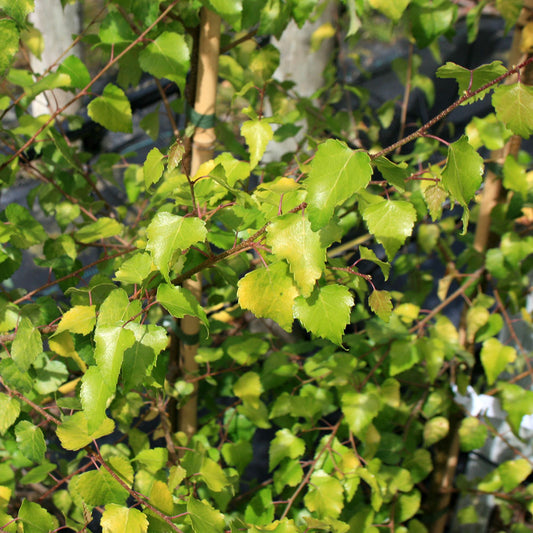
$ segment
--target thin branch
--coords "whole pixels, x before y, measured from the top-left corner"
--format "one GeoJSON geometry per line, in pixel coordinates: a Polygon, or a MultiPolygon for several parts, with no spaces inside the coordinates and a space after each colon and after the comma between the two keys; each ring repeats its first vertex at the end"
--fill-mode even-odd
{"type": "Polygon", "coordinates": [[[443,309],[453,301],[464,293],[469,287],[475,283],[484,271],[484,267],[481,267],[470,275],[470,278],[460,287],[453,293],[432,310],[427,316],[409,330],[410,333],[415,333],[413,332],[419,331],[434,317],[443,309]]]}
{"type": "Polygon", "coordinates": [[[30,139],[0,166],[0,172],[29,147],[33,144],[36,139],[44,129],[50,125],[55,119],[59,115],[69,107],[73,103],[82,97],[86,95],[88,90],[121,58],[143,40],[146,35],[162,20],[163,20],[170,11],[178,4],[179,0],[174,0],[148,28],[119,54],[113,57],[83,89],[62,107],[56,110],[44,124],[34,133],[30,139]]]}
{"type": "Polygon", "coordinates": [[[475,91],[466,93],[447,108],[442,111],[412,134],[376,153],[370,155],[371,159],[375,159],[394,151],[399,148],[420,137],[424,136],[427,131],[434,125],[443,119],[463,103],[475,96],[499,83],[514,74],[518,72],[523,68],[533,62],[533,57],[530,57],[515,67],[509,70],[494,80],[484,85],[475,91]]]}

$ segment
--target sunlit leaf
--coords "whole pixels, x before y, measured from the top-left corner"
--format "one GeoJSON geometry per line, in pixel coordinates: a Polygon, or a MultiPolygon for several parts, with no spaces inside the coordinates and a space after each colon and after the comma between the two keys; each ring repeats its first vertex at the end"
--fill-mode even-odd
{"type": "Polygon", "coordinates": [[[166,78],[175,82],[182,90],[185,84],[185,79],[186,75],[189,70],[189,50],[184,35],[173,32],[166,31],[162,33],[143,50],[139,56],[139,62],[142,69],[157,78],[166,78]]]}
{"type": "Polygon", "coordinates": [[[186,218],[166,212],[160,212],[155,215],[152,220],[147,229],[148,242],[145,249],[152,253],[153,262],[159,269],[166,281],[170,283],[169,273],[173,254],[177,251],[189,248],[191,245],[205,240],[207,233],[204,220],[194,217],[186,218]]]}
{"type": "Polygon", "coordinates": [[[247,309],[253,312],[257,317],[270,318],[274,320],[283,328],[287,330],[291,330],[293,319],[293,310],[294,300],[298,295],[298,291],[289,273],[287,265],[281,261],[264,268],[260,268],[249,273],[238,282],[238,295],[239,303],[243,309],[247,309]],[[256,297],[261,293],[261,298],[256,297]]]}
{"type": "Polygon", "coordinates": [[[510,346],[504,346],[497,338],[490,338],[483,343],[480,356],[481,360],[487,379],[487,384],[492,385],[508,364],[513,362],[516,358],[517,354],[515,349],[510,346]]]}
{"type": "Polygon", "coordinates": [[[336,208],[358,191],[366,187],[370,179],[372,172],[369,155],[365,152],[352,150],[343,143],[337,140],[328,140],[320,145],[311,164],[311,171],[304,184],[308,192],[307,199],[308,207],[307,212],[314,230],[324,227],[330,220],[336,208]]]}
{"type": "Polygon", "coordinates": [[[354,299],[350,292],[346,287],[339,285],[330,285],[317,288],[307,299],[302,296],[295,299],[294,306],[294,315],[308,331],[320,337],[325,338],[339,345],[342,343],[342,336],[346,326],[349,322],[351,309],[354,303],[354,299]]]}
{"type": "Polygon", "coordinates": [[[308,297],[312,291],[316,281],[322,274],[326,258],[325,249],[321,246],[320,235],[316,232],[312,231],[310,222],[300,213],[291,213],[278,218],[268,227],[267,244],[272,247],[273,253],[287,260],[294,278],[304,297],[308,297]]]}
{"type": "Polygon", "coordinates": [[[146,515],[139,510],[131,507],[127,507],[110,503],[106,505],[101,517],[102,533],[147,533],[149,524],[146,515]]]}
{"type": "Polygon", "coordinates": [[[371,234],[375,237],[377,241],[383,245],[390,261],[405,241],[412,233],[416,217],[416,211],[414,207],[411,203],[401,200],[398,201],[392,200],[370,204],[363,210],[363,217],[371,234]]]}

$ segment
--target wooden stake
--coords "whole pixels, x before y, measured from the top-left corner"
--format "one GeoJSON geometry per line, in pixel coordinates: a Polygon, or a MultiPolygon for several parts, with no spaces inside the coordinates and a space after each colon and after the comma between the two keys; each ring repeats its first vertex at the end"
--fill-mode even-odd
{"type": "MultiPolygon", "coordinates": [[[[218,67],[220,44],[220,16],[202,7],[200,28],[197,83],[194,110],[194,117],[214,116],[218,81],[218,67]]],[[[202,127],[206,123],[196,127],[193,139],[191,169],[191,177],[194,176],[201,164],[213,158],[216,137],[214,127],[202,127]]],[[[196,433],[197,427],[197,383],[190,399],[180,410],[178,417],[179,430],[184,432],[189,439],[196,433]]],[[[197,375],[198,366],[195,360],[198,344],[192,344],[182,341],[180,345],[180,359],[182,375],[186,380],[197,375]]],[[[200,322],[197,317],[185,316],[181,322],[181,330],[185,335],[185,339],[197,338],[200,328],[200,322]]],[[[191,291],[199,301],[201,301],[202,283],[199,273],[196,278],[184,282],[184,287],[191,291]]]]}

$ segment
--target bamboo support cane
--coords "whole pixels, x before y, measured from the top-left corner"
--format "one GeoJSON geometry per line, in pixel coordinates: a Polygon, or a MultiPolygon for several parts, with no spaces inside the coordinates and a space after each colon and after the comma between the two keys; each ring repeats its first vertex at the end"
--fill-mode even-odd
{"type": "MultiPolygon", "coordinates": [[[[198,70],[194,109],[196,117],[214,116],[218,78],[218,67],[220,44],[220,17],[211,11],[202,8],[199,41],[198,70]]],[[[180,342],[180,361],[182,374],[185,380],[196,375],[198,368],[195,358],[198,347],[197,341],[193,344],[187,344],[186,339],[197,339],[200,328],[200,322],[197,317],[185,316],[181,322],[181,329],[185,339],[180,342]]],[[[194,176],[201,164],[211,159],[214,153],[215,133],[214,127],[205,127],[197,126],[193,138],[191,168],[191,176],[194,176]]],[[[189,440],[197,430],[197,386],[195,382],[193,394],[188,401],[180,410],[178,416],[179,430],[185,433],[189,440]]],[[[185,282],[184,287],[191,291],[200,302],[202,287],[200,273],[195,278],[185,282]]]]}

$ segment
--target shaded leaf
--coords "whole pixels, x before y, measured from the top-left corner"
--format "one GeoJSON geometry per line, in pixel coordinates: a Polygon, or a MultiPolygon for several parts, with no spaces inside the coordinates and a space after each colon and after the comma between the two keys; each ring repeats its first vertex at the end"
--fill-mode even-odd
{"type": "Polygon", "coordinates": [[[198,317],[208,330],[209,324],[206,313],[192,293],[188,290],[181,287],[168,284],[159,284],[157,291],[157,300],[162,306],[166,308],[169,313],[176,318],[182,318],[187,315],[198,317]]]}
{"type": "Polygon", "coordinates": [[[108,84],[104,89],[102,96],[95,98],[89,104],[87,110],[90,117],[105,128],[111,131],[128,133],[132,133],[132,112],[130,103],[124,92],[118,87],[112,84],[108,84]]]}

